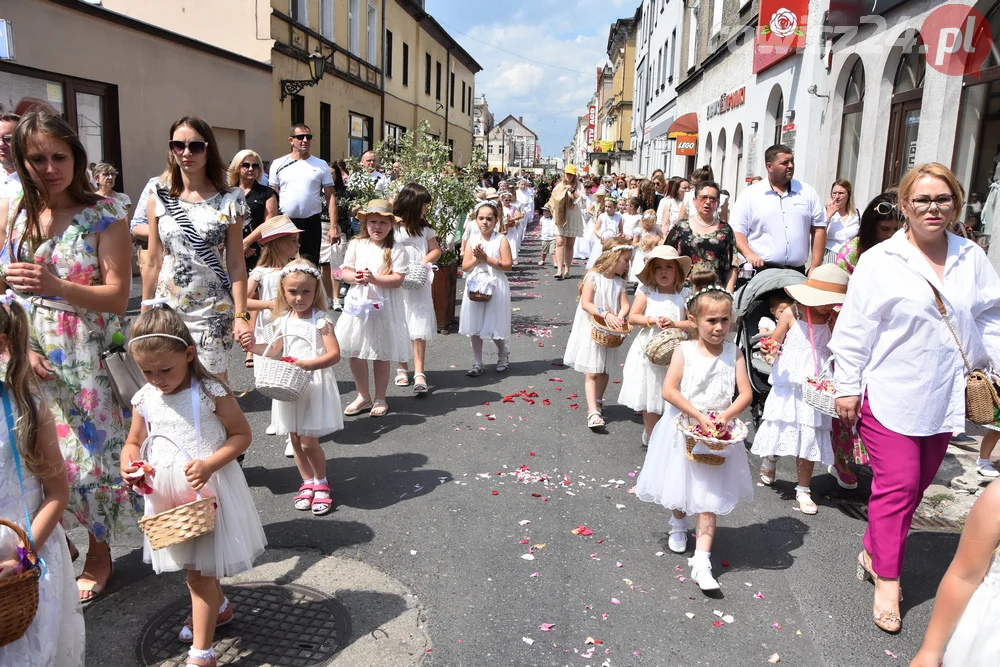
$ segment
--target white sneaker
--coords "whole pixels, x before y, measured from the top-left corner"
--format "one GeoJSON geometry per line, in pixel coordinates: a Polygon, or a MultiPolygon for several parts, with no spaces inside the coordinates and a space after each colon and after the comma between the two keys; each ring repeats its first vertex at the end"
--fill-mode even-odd
{"type": "Polygon", "coordinates": [[[266,435],[272,435],[270,436],[276,435],[276,428],[273,424],[269,424],[265,431],[266,435]]]}
{"type": "Polygon", "coordinates": [[[720,590],[721,587],[711,574],[711,567],[710,563],[692,563],[695,559],[693,558],[688,560],[692,568],[691,577],[703,592],[710,592],[720,590]]]}
{"type": "Polygon", "coordinates": [[[340,298],[333,299],[333,310],[336,312],[342,312],[343,308],[343,302],[340,298]]]}
{"type": "Polygon", "coordinates": [[[294,458],[294,452],[290,436],[289,435],[286,443],[285,456],[288,458],[294,458]]]}
{"type": "Polygon", "coordinates": [[[979,475],[989,478],[1000,478],[1000,472],[993,465],[991,461],[984,459],[978,459],[977,462],[976,469],[979,475]]]}
{"type": "Polygon", "coordinates": [[[648,447],[649,441],[649,436],[645,430],[643,430],[641,439],[643,448],[644,447],[648,447]]]}
{"type": "Polygon", "coordinates": [[[687,551],[687,544],[688,536],[686,530],[678,530],[678,531],[670,533],[668,539],[668,547],[673,553],[682,554],[687,551]]]}

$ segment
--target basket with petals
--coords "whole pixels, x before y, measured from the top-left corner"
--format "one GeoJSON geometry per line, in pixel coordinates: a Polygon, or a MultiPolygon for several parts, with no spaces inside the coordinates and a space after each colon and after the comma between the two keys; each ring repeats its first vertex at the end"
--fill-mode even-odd
{"type": "Polygon", "coordinates": [[[484,270],[480,268],[475,270],[468,276],[467,281],[468,297],[471,301],[478,302],[487,302],[491,300],[493,295],[493,288],[496,279],[493,273],[492,267],[488,267],[484,270]]]}
{"type": "Polygon", "coordinates": [[[18,548],[20,562],[13,575],[0,579],[0,648],[15,641],[24,635],[33,620],[37,610],[39,601],[39,584],[41,569],[25,532],[18,524],[0,518],[0,525],[13,531],[20,545],[27,545],[18,548]]]}
{"type": "Polygon", "coordinates": [[[626,321],[623,321],[623,328],[619,329],[612,328],[607,324],[604,316],[598,315],[591,315],[591,337],[598,345],[608,348],[616,348],[621,346],[632,330],[632,325],[626,321]]]}
{"type": "Polygon", "coordinates": [[[740,446],[749,433],[744,423],[737,419],[727,424],[720,422],[717,413],[709,412],[708,416],[713,425],[712,433],[705,433],[699,422],[684,414],[678,415],[676,422],[677,427],[685,438],[686,450],[686,455],[689,460],[699,463],[716,466],[722,465],[735,446],[740,446]]]}
{"type": "Polygon", "coordinates": [[[262,357],[256,361],[254,368],[255,385],[258,391],[265,396],[274,400],[289,402],[297,401],[305,391],[311,381],[312,373],[284,360],[273,358],[268,356],[270,349],[277,340],[285,338],[304,338],[290,334],[279,334],[270,341],[265,349],[262,357]]]}
{"type": "Polygon", "coordinates": [[[821,413],[834,417],[838,416],[835,407],[835,388],[830,378],[833,359],[832,356],[826,363],[821,373],[816,377],[807,377],[802,386],[804,399],[806,403],[821,413]]]}

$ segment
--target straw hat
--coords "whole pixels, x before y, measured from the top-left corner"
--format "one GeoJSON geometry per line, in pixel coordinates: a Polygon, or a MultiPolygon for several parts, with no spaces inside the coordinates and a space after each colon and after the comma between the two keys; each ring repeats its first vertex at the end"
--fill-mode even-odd
{"type": "Polygon", "coordinates": [[[496,189],[491,187],[486,189],[482,198],[482,199],[490,201],[496,201],[499,199],[499,195],[496,189]]]}
{"type": "Polygon", "coordinates": [[[598,188],[594,194],[594,196],[607,196],[608,192],[606,188],[602,186],[598,188]]]}
{"type": "Polygon", "coordinates": [[[297,228],[289,217],[285,215],[279,215],[269,219],[259,226],[261,233],[259,243],[267,243],[281,237],[296,234],[300,234],[301,230],[297,228]]]}
{"type": "Polygon", "coordinates": [[[692,262],[691,258],[679,254],[674,247],[665,245],[659,245],[651,251],[646,254],[644,266],[642,270],[636,274],[638,279],[645,285],[649,287],[656,287],[656,283],[654,274],[653,260],[659,259],[677,262],[681,271],[682,275],[678,277],[678,283],[682,282],[687,276],[692,266],[692,262]]]}
{"type": "Polygon", "coordinates": [[[785,292],[797,302],[808,307],[840,304],[844,302],[847,291],[849,276],[846,271],[833,264],[825,264],[815,268],[804,283],[786,287],[785,292]]]}
{"type": "Polygon", "coordinates": [[[578,174],[577,173],[577,169],[576,165],[572,164],[570,164],[565,167],[564,172],[564,173],[574,175],[578,174]]]}
{"type": "Polygon", "coordinates": [[[357,213],[356,217],[362,221],[366,221],[367,217],[372,215],[392,218],[396,223],[401,223],[402,219],[393,213],[392,205],[387,201],[383,199],[376,199],[369,201],[366,207],[357,213]]]}

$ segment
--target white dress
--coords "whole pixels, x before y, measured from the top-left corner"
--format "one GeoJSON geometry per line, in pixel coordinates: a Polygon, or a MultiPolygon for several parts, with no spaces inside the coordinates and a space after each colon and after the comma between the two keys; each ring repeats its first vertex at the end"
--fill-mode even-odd
{"type": "MultiPolygon", "coordinates": [[[[806,377],[816,375],[807,322],[798,318],[789,331],[782,346],[782,351],[772,368],[769,382],[773,385],[764,404],[763,421],[758,431],[751,451],[758,456],[792,456],[829,465],[835,463],[831,442],[832,418],[816,410],[804,401],[802,387],[806,377]]],[[[821,368],[830,355],[828,347],[832,332],[825,323],[814,323],[813,332],[816,348],[816,360],[821,368]]]]}
{"type": "Polygon", "coordinates": [[[943,667],[995,667],[1000,664],[1000,635],[997,631],[1000,626],[1000,549],[994,552],[990,567],[985,577],[971,597],[949,641],[944,654],[943,667]]]}
{"type": "MultiPolygon", "coordinates": [[[[513,261],[517,261],[520,242],[520,229],[524,222],[523,218],[517,222],[517,226],[509,226],[506,231],[506,237],[510,246],[512,259],[513,261]]],[[[510,220],[515,213],[519,212],[519,208],[513,204],[511,206],[503,207],[504,220],[510,220]]]]}
{"type": "Polygon", "coordinates": [[[619,235],[618,229],[621,222],[621,217],[618,213],[609,216],[605,213],[601,213],[597,219],[597,227],[596,232],[598,239],[591,249],[587,264],[587,269],[592,269],[597,260],[603,252],[603,241],[609,238],[613,238],[619,235]]]}
{"type": "Polygon", "coordinates": [[[626,213],[621,215],[623,228],[622,235],[629,238],[633,238],[637,231],[641,231],[640,223],[641,217],[641,213],[631,214],[626,213]]]}
{"type": "MultiPolygon", "coordinates": [[[[618,402],[634,410],[663,415],[667,405],[662,396],[662,389],[667,367],[654,364],[647,358],[644,348],[656,333],[660,331],[658,326],[641,328],[628,351],[623,372],[623,378],[618,402]]],[[[690,291],[686,289],[677,294],[662,293],[644,286],[639,286],[646,296],[645,316],[656,317],[665,316],[676,322],[684,317],[686,298],[690,295],[690,291]]]]}
{"type": "Polygon", "coordinates": [[[583,234],[578,238],[574,247],[574,259],[589,259],[593,246],[597,242],[592,232],[592,224],[594,217],[590,212],[590,208],[594,201],[589,195],[583,194],[580,199],[580,207],[583,212],[583,234]]]}
{"type": "MultiPolygon", "coordinates": [[[[484,339],[505,340],[510,339],[511,323],[511,298],[509,284],[506,274],[480,263],[466,275],[465,285],[460,314],[459,333],[466,336],[477,336],[484,339]],[[494,278],[492,299],[485,302],[476,302],[468,298],[468,282],[470,277],[481,271],[491,272],[494,278]]],[[[476,242],[482,244],[487,256],[496,259],[501,259],[501,240],[503,236],[494,232],[489,240],[484,243],[481,236],[476,242]]]]}
{"type": "MultiPolygon", "coordinates": [[[[409,361],[413,355],[406,325],[406,317],[400,288],[389,288],[355,284],[350,287],[350,292],[363,293],[367,290],[372,299],[382,298],[381,308],[365,317],[354,316],[345,312],[340,315],[335,330],[343,357],[388,361],[409,361]]],[[[367,269],[378,275],[385,275],[384,264],[384,249],[367,239],[354,239],[349,243],[342,269],[349,267],[358,271],[367,269]]],[[[402,248],[395,247],[390,251],[392,273],[406,274],[408,269],[406,255],[402,248]]]]}
{"type": "MultiPolygon", "coordinates": [[[[225,427],[215,412],[215,397],[226,396],[226,390],[220,383],[210,380],[168,395],[148,383],[131,400],[136,413],[145,418],[148,433],[167,436],[183,449],[183,453],[165,438],[152,438],[142,458],[153,466],[155,473],[152,481],[153,493],[145,496],[145,515],[149,516],[197,500],[197,495],[185,478],[184,465],[190,460],[199,458],[203,458],[217,451],[228,438],[225,427]]],[[[176,545],[156,550],[150,548],[148,537],[144,539],[143,559],[158,573],[198,569],[204,576],[227,577],[251,569],[254,561],[265,549],[266,538],[243,472],[237,461],[233,460],[214,474],[201,493],[218,498],[214,532],[176,545]]]]}
{"type": "MultiPolygon", "coordinates": [[[[264,301],[275,301],[278,292],[281,268],[257,266],[250,272],[249,280],[254,280],[258,283],[257,299],[264,301]]],[[[271,308],[258,311],[255,327],[255,340],[265,343],[270,341],[271,329],[273,314],[271,308]]]]}
{"type": "MultiPolygon", "coordinates": [[[[278,435],[294,433],[300,436],[320,437],[344,429],[340,398],[334,368],[330,366],[313,372],[310,383],[302,396],[296,402],[272,401],[272,422],[278,435]]],[[[325,312],[315,310],[307,320],[285,314],[274,323],[274,334],[282,333],[301,338],[282,338],[282,356],[290,356],[300,359],[314,359],[327,353],[322,337],[323,331],[332,332],[333,324],[325,312]]]]}
{"type": "MultiPolygon", "coordinates": [[[[46,572],[39,582],[39,602],[37,611],[25,634],[17,640],[0,648],[0,665],[24,667],[78,667],[84,664],[85,642],[85,626],[72,564],[62,525],[56,526],[38,553],[46,564],[46,572]]],[[[23,501],[6,425],[6,420],[0,414],[0,516],[25,528],[25,503],[30,515],[34,517],[43,499],[43,491],[40,481],[27,467],[20,456],[24,488],[23,501]]],[[[0,560],[16,557],[17,538],[11,530],[0,526],[0,560]]]]}
{"type": "MultiPolygon", "coordinates": [[[[652,431],[644,463],[636,483],[635,494],[640,500],[657,503],[689,514],[700,513],[729,514],[740,502],[753,500],[753,487],[745,446],[741,443],[734,444],[722,464],[717,466],[696,462],[687,458],[685,439],[676,426],[676,418],[681,412],[670,404],[652,431]]],[[[684,357],[684,371],[679,390],[695,407],[705,413],[711,410],[720,412],[731,406],[735,388],[735,376],[738,348],[732,343],[724,343],[720,357],[705,356],[699,349],[697,341],[687,341],[680,344],[684,357]]]]}
{"type": "MultiPolygon", "coordinates": [[[[625,355],[625,344],[615,348],[609,348],[598,345],[591,336],[591,315],[582,309],[582,305],[578,305],[569,339],[567,343],[563,363],[577,371],[585,373],[609,373],[617,370],[625,355]]],[[[620,298],[626,286],[622,278],[608,278],[594,272],[588,272],[583,280],[592,280],[594,287],[594,306],[616,314],[620,308],[620,298]]]]}
{"type": "MultiPolygon", "coordinates": [[[[410,339],[432,340],[436,334],[437,325],[431,289],[434,272],[428,269],[427,281],[422,288],[415,290],[402,290],[404,310],[410,339]]],[[[406,254],[407,263],[420,262],[427,254],[430,239],[436,238],[436,231],[431,227],[425,227],[421,235],[412,236],[402,224],[395,229],[395,246],[402,248],[406,254]]]]}

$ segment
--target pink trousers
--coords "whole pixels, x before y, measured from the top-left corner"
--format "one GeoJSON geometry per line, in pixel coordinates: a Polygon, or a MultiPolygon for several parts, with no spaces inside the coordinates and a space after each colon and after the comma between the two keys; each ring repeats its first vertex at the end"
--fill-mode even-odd
{"type": "Polygon", "coordinates": [[[928,436],[905,436],[890,430],[881,424],[873,415],[866,394],[860,412],[858,431],[867,448],[873,475],[868,511],[868,526],[864,538],[865,549],[872,555],[872,568],[882,578],[893,579],[900,577],[907,538],[913,515],[926,489],[931,483],[943,460],[951,437],[951,432],[928,436]]]}

